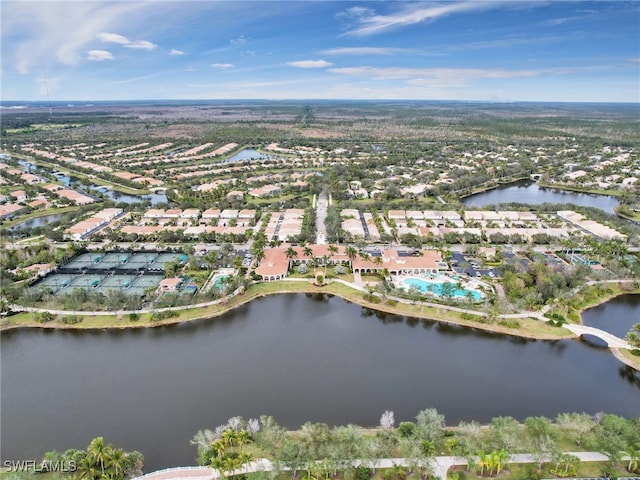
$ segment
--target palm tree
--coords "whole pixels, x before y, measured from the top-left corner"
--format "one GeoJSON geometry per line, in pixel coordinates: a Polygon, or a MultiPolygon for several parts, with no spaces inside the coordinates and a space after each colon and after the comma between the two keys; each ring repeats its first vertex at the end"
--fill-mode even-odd
{"type": "Polygon", "coordinates": [[[80,478],[85,478],[93,480],[101,477],[101,473],[93,461],[87,456],[82,459],[77,468],[80,474],[80,478]]]}
{"type": "Polygon", "coordinates": [[[227,428],[223,433],[221,439],[224,445],[227,446],[232,446],[236,443],[237,439],[237,435],[235,431],[231,428],[227,428]]]}
{"type": "Polygon", "coordinates": [[[285,252],[285,254],[287,258],[289,261],[289,268],[291,268],[291,261],[292,259],[297,257],[297,252],[294,248],[290,246],[285,252]]]}
{"type": "Polygon", "coordinates": [[[247,431],[243,429],[236,434],[236,442],[241,451],[243,450],[243,446],[248,443],[249,443],[253,442],[252,437],[247,431]]]}
{"type": "Polygon", "coordinates": [[[629,457],[629,462],[627,468],[629,472],[636,472],[640,463],[640,443],[637,443],[633,446],[627,447],[626,452],[621,452],[629,457]]]}
{"type": "Polygon", "coordinates": [[[329,246],[328,244],[328,249],[331,254],[332,255],[333,255],[337,254],[339,250],[337,246],[332,244],[330,244],[329,246]]]}
{"type": "Polygon", "coordinates": [[[346,254],[350,261],[353,262],[353,261],[356,257],[358,254],[357,250],[354,246],[350,245],[349,244],[346,248],[346,254]]]}
{"type": "Polygon", "coordinates": [[[114,470],[114,474],[115,478],[121,478],[120,473],[124,470],[127,459],[123,449],[117,449],[113,451],[111,458],[111,462],[110,467],[114,470]]]}
{"type": "Polygon", "coordinates": [[[306,245],[303,249],[303,256],[308,257],[312,257],[313,255],[313,251],[310,246],[306,245]]]}
{"type": "Polygon", "coordinates": [[[327,273],[327,265],[329,256],[325,254],[322,258],[324,267],[324,275],[326,279],[327,273]]]}
{"type": "Polygon", "coordinates": [[[374,262],[378,268],[379,271],[379,268],[383,263],[382,257],[378,256],[376,258],[375,256],[374,262]]]}
{"type": "Polygon", "coordinates": [[[103,437],[97,437],[92,440],[87,449],[87,458],[96,465],[100,465],[103,476],[105,473],[105,465],[110,463],[113,451],[111,445],[105,445],[103,437]]]}

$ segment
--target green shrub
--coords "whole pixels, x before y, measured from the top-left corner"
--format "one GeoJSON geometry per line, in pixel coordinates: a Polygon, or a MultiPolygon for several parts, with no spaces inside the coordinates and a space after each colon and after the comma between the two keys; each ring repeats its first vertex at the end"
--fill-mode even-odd
{"type": "Polygon", "coordinates": [[[389,306],[396,306],[398,302],[394,299],[388,298],[385,303],[389,306]]]}
{"type": "Polygon", "coordinates": [[[176,311],[172,310],[168,311],[164,311],[154,312],[152,313],[150,321],[154,322],[166,319],[171,318],[177,317],[180,314],[176,311]]]}
{"type": "Polygon", "coordinates": [[[129,321],[134,322],[135,322],[139,321],[140,317],[141,316],[137,313],[133,312],[128,315],[128,317],[129,321]]]}
{"type": "Polygon", "coordinates": [[[511,329],[519,328],[521,325],[519,321],[515,319],[503,319],[498,322],[499,325],[504,326],[508,328],[513,328],[511,329]]]}
{"type": "Polygon", "coordinates": [[[75,315],[67,315],[60,318],[60,322],[64,324],[76,324],[81,322],[82,321],[82,317],[75,315]]]}
{"type": "Polygon", "coordinates": [[[415,424],[412,422],[401,422],[398,427],[398,432],[400,436],[406,438],[412,436],[415,430],[415,424]]]}
{"type": "Polygon", "coordinates": [[[56,316],[49,312],[36,312],[34,316],[34,319],[39,323],[46,323],[54,320],[56,316]]]}

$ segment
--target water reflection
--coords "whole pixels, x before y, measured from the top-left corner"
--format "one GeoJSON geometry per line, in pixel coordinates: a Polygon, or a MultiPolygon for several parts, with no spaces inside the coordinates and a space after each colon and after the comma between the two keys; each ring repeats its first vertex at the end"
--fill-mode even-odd
{"type": "Polygon", "coordinates": [[[615,197],[600,195],[596,195],[539,187],[537,183],[526,180],[500,186],[495,189],[473,195],[462,199],[462,204],[472,207],[482,207],[488,205],[496,205],[502,203],[541,204],[545,203],[556,204],[571,204],[598,208],[608,213],[614,213],[614,207],[619,204],[615,197]]]}
{"type": "Polygon", "coordinates": [[[93,437],[100,435],[112,443],[144,452],[147,470],[193,463],[195,451],[189,442],[196,430],[218,426],[234,414],[252,418],[267,413],[286,427],[295,428],[308,420],[339,424],[376,425],[383,410],[393,409],[399,421],[412,419],[421,408],[435,407],[446,416],[448,425],[471,420],[485,422],[498,415],[523,417],[543,415],[551,418],[562,412],[596,412],[601,410],[629,417],[640,415],[638,374],[625,369],[611,353],[574,341],[532,341],[408,317],[376,312],[324,294],[292,294],[264,297],[221,316],[203,321],[127,331],[56,331],[24,330],[4,332],[0,340],[1,375],[0,380],[3,458],[31,458],[53,449],[84,448],[93,437]]]}

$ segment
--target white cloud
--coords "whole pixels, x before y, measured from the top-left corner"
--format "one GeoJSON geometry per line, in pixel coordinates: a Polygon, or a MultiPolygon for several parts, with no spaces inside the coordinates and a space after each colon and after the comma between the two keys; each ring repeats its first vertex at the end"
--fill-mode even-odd
{"type": "Polygon", "coordinates": [[[324,60],[302,60],[304,61],[299,61],[287,62],[287,65],[296,67],[301,68],[309,69],[318,68],[325,68],[333,65],[333,64],[324,60]]]}
{"type": "Polygon", "coordinates": [[[57,63],[63,65],[76,65],[81,61],[89,46],[100,32],[109,31],[114,24],[124,25],[136,18],[147,9],[153,8],[151,3],[141,2],[43,2],[22,1],[18,2],[2,2],[3,19],[12,19],[2,23],[2,40],[12,37],[18,39],[11,47],[11,57],[15,62],[15,67],[18,73],[25,74],[41,68],[44,63],[52,67],[57,63]]]}
{"type": "Polygon", "coordinates": [[[348,15],[355,20],[356,27],[347,34],[355,36],[364,36],[378,34],[394,28],[403,27],[434,20],[451,14],[496,8],[503,2],[497,1],[477,1],[454,2],[425,6],[419,3],[410,5],[399,12],[386,15],[379,15],[370,9],[362,8],[353,8],[348,11],[348,15]]]}
{"type": "Polygon", "coordinates": [[[342,48],[337,48],[321,50],[320,53],[323,55],[332,56],[365,55],[391,55],[401,53],[416,53],[416,50],[412,49],[385,47],[344,47],[342,48]]]}
{"type": "Polygon", "coordinates": [[[229,40],[229,44],[230,43],[234,45],[242,45],[247,43],[248,39],[248,38],[243,35],[238,36],[240,37],[234,38],[229,40]]]}
{"type": "Polygon", "coordinates": [[[212,68],[223,69],[228,69],[234,67],[234,65],[230,63],[214,63],[210,65],[212,68]]]}
{"type": "Polygon", "coordinates": [[[91,50],[87,52],[87,59],[91,61],[95,61],[114,60],[114,58],[111,52],[104,50],[91,50]]]}
{"type": "Polygon", "coordinates": [[[98,38],[103,42],[110,43],[116,43],[122,45],[127,48],[135,49],[154,50],[158,46],[147,40],[141,40],[133,41],[122,35],[113,33],[102,32],[98,34],[98,38]]]}
{"type": "Polygon", "coordinates": [[[172,49],[169,53],[169,55],[176,56],[180,56],[185,54],[185,52],[177,49],[172,49]]]}

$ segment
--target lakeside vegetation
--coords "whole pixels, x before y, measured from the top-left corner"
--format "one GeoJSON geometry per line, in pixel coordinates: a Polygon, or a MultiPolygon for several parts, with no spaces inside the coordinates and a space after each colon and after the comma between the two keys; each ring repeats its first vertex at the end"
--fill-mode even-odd
{"type": "MultiPolygon", "coordinates": [[[[332,427],[325,423],[306,422],[297,430],[289,431],[267,415],[247,420],[233,416],[226,423],[215,428],[199,430],[190,442],[196,449],[197,464],[219,470],[225,478],[315,480],[319,479],[362,480],[426,480],[436,478],[436,456],[452,456],[466,464],[449,469],[447,479],[456,480],[498,477],[504,480],[577,477],[582,476],[605,476],[609,478],[640,473],[640,426],[637,419],[628,419],[602,412],[592,415],[584,413],[562,413],[551,419],[541,416],[525,418],[521,423],[512,417],[495,417],[485,426],[475,421],[462,421],[454,426],[447,426],[443,415],[433,408],[427,408],[417,413],[414,421],[396,421],[393,410],[383,412],[377,428],[364,428],[352,424],[332,427]],[[252,473],[240,473],[243,467],[258,459],[267,459],[273,467],[252,473]],[[575,452],[597,452],[609,460],[581,461],[575,452]],[[511,455],[526,454],[527,462],[511,461],[511,455]],[[383,467],[379,467],[379,459],[401,459],[383,467]]],[[[122,480],[141,475],[143,457],[140,452],[124,452],[98,437],[91,441],[86,450],[69,449],[63,452],[49,451],[37,465],[45,480],[54,480],[76,476],[97,480],[122,480]],[[47,478],[47,469],[58,468],[54,478],[47,478]]],[[[29,472],[13,473],[4,471],[3,480],[23,480],[29,472]]]]}

